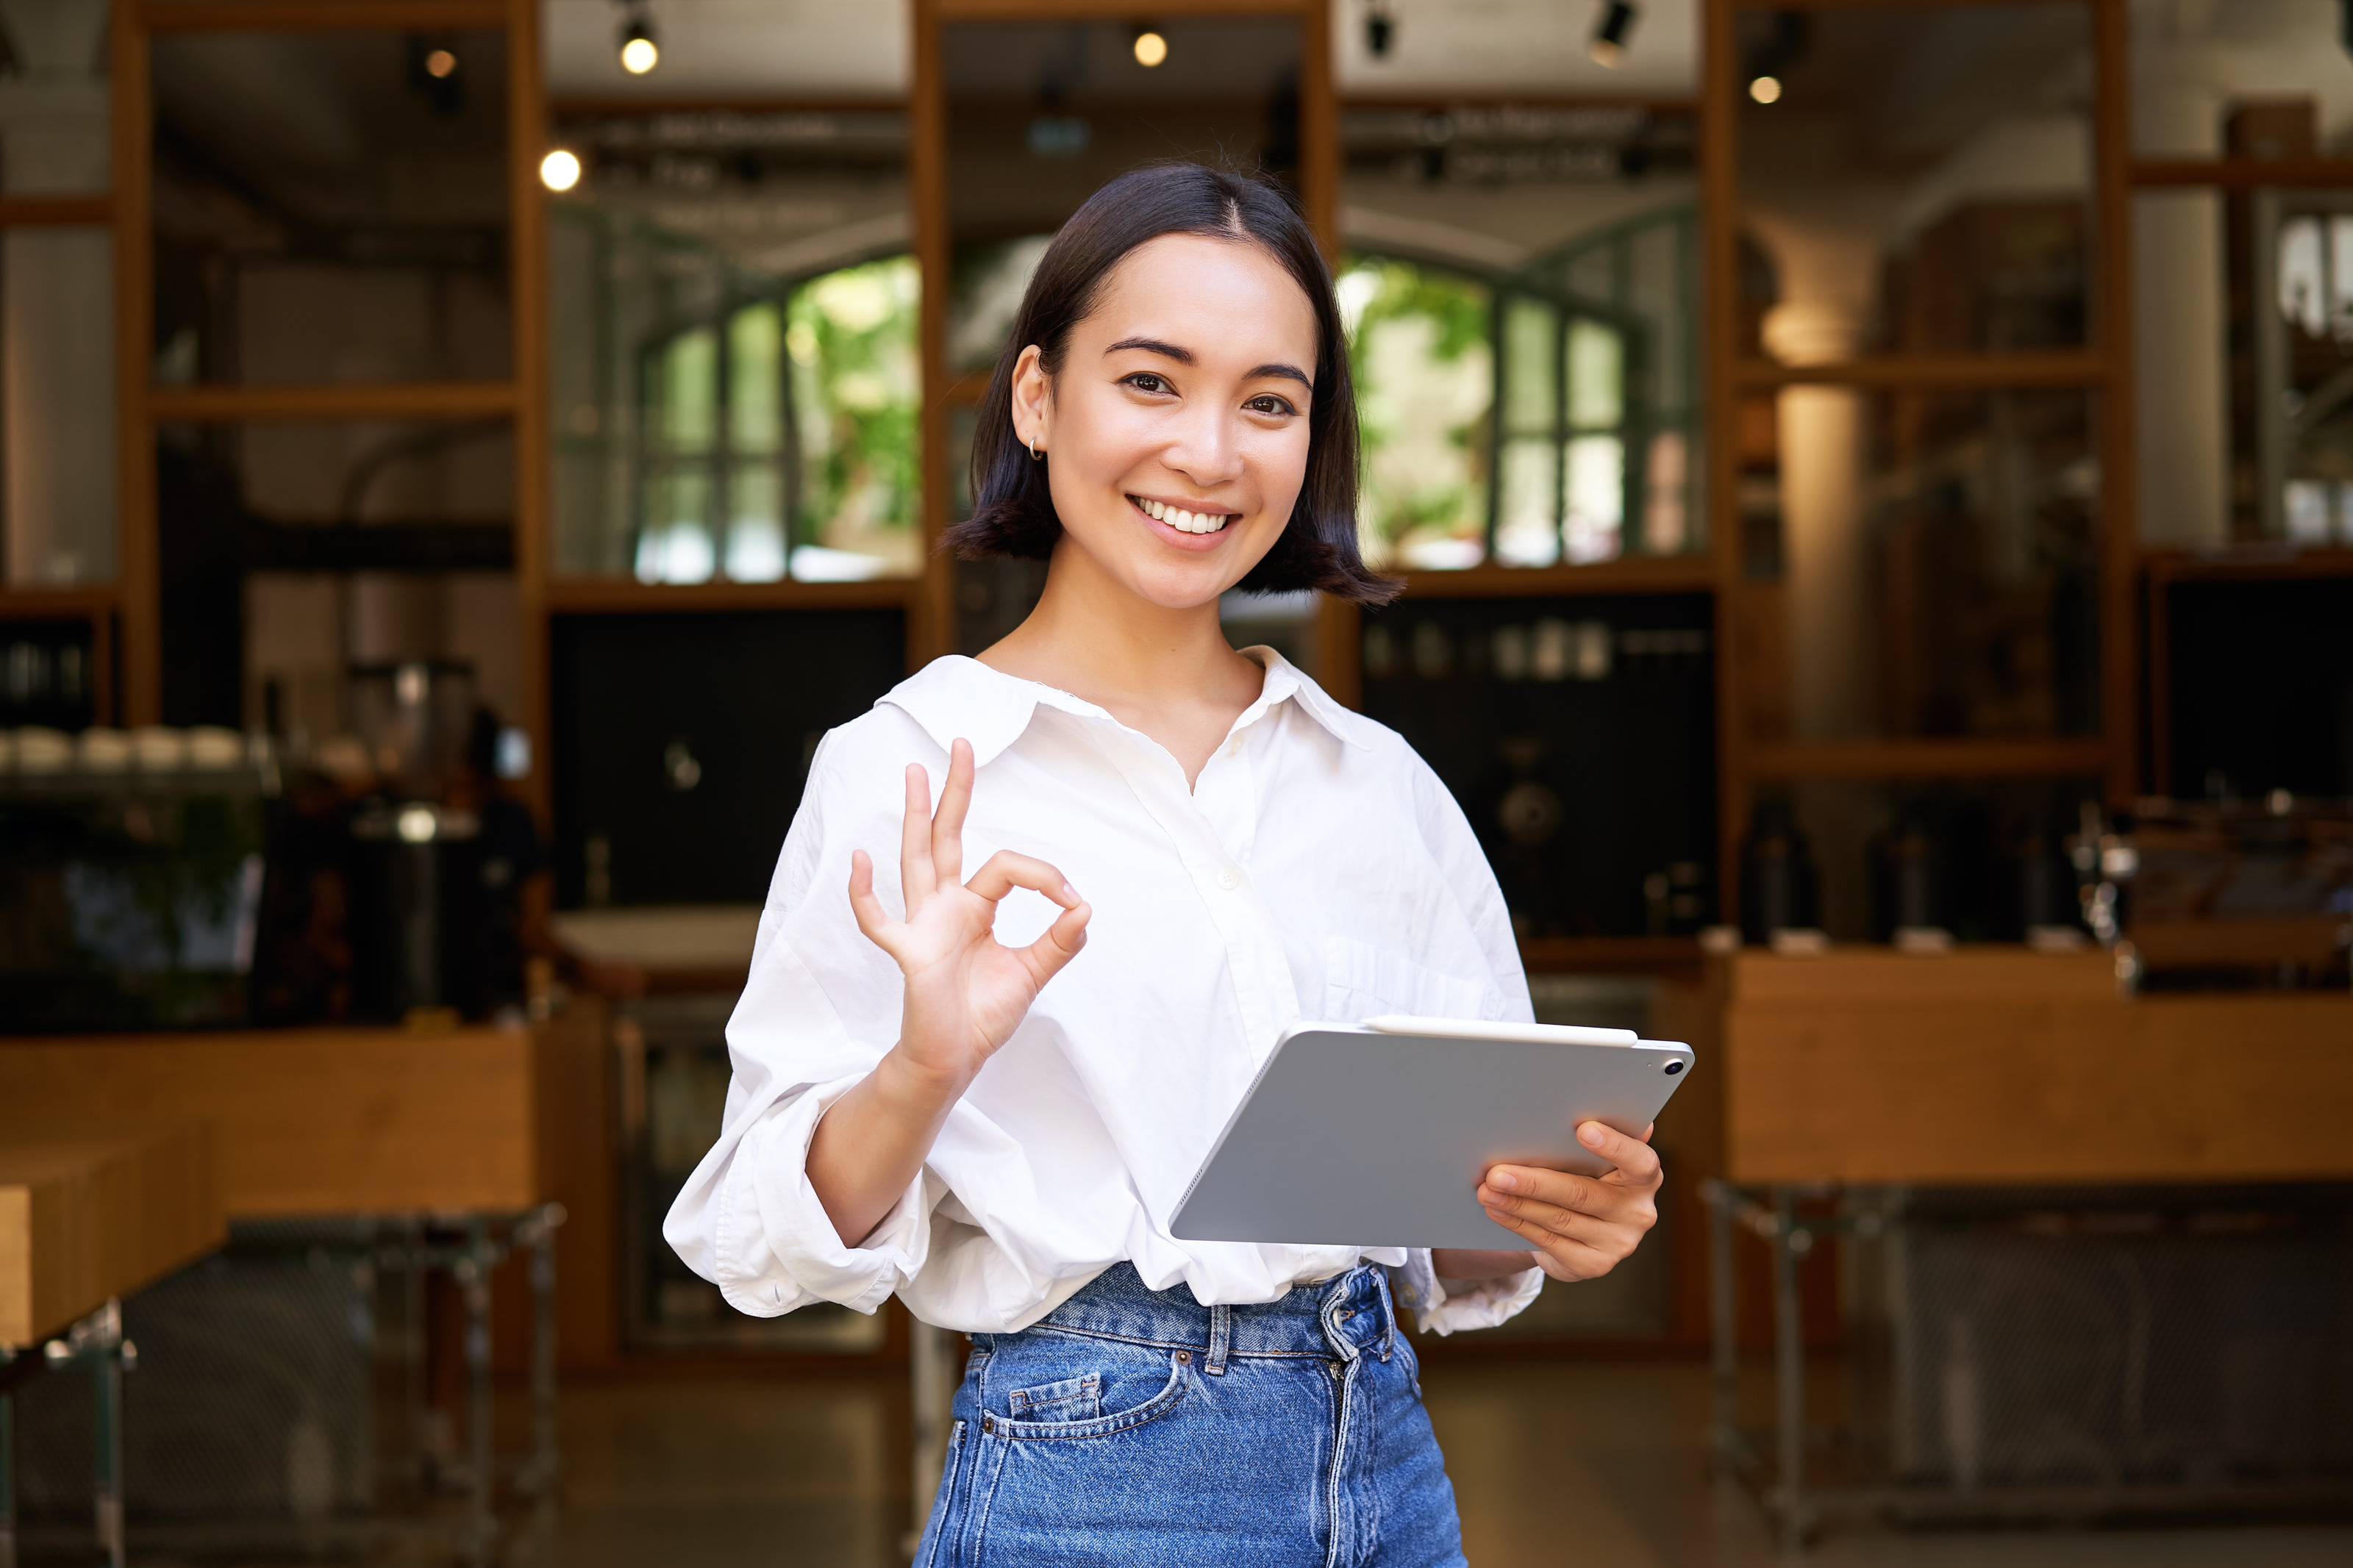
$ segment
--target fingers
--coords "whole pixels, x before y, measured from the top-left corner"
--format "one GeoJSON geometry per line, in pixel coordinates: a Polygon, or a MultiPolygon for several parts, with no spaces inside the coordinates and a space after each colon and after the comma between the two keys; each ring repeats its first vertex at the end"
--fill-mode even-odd
{"type": "Polygon", "coordinates": [[[874,891],[871,860],[863,850],[853,850],[849,891],[853,915],[862,933],[887,952],[891,950],[883,936],[892,923],[874,891]]]}
{"type": "Polygon", "coordinates": [[[1045,861],[1010,851],[997,851],[965,885],[971,892],[993,903],[1002,900],[1016,887],[1027,888],[1048,898],[1068,912],[1082,903],[1077,893],[1060,871],[1045,861]]]}
{"type": "Polygon", "coordinates": [[[1612,1163],[1624,1184],[1638,1186],[1655,1185],[1661,1178],[1662,1169],[1657,1152],[1647,1142],[1648,1128],[1644,1139],[1633,1139],[1597,1121],[1588,1121],[1580,1124],[1577,1131],[1580,1142],[1598,1155],[1612,1163]]]}
{"type": "Polygon", "coordinates": [[[1566,1280],[1594,1279],[1609,1272],[1631,1248],[1613,1249],[1595,1247],[1580,1239],[1562,1237],[1523,1216],[1489,1209],[1490,1217],[1528,1241],[1536,1249],[1539,1264],[1550,1277],[1566,1280]]]}
{"type": "Polygon", "coordinates": [[[910,763],[905,771],[905,794],[901,858],[903,906],[910,915],[936,889],[938,879],[932,858],[932,828],[928,776],[920,764],[910,763]]]}
{"type": "Polygon", "coordinates": [[[948,772],[941,794],[938,808],[930,824],[930,847],[934,876],[938,885],[950,885],[961,879],[961,834],[972,796],[975,768],[973,750],[967,741],[956,739],[951,744],[948,772]]]}
{"type": "Polygon", "coordinates": [[[1091,907],[1082,901],[1062,911],[1046,932],[1018,954],[1030,973],[1035,984],[1041,988],[1085,945],[1087,925],[1092,914],[1091,907]]]}

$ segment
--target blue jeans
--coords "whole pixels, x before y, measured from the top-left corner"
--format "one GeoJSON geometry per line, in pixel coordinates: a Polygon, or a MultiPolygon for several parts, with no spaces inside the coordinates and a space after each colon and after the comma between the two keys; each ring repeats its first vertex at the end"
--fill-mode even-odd
{"type": "Polygon", "coordinates": [[[943,1481],[915,1558],[915,1568],[1059,1568],[1062,1565],[1427,1568],[1464,1564],[1453,1495],[1419,1392],[1418,1363],[1396,1319],[1384,1271],[1366,1266],[1259,1306],[1201,1308],[1186,1288],[1155,1293],[1123,1262],[1023,1333],[978,1336],[954,1410],[943,1481]]]}

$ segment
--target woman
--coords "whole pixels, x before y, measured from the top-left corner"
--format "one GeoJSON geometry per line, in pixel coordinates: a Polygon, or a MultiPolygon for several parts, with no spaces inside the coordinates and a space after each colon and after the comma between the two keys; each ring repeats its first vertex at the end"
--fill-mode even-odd
{"type": "Polygon", "coordinates": [[[729,1029],[735,1068],[723,1132],[669,1215],[668,1240],[740,1310],[766,1316],[825,1300],[871,1312],[895,1291],[920,1318],[974,1336],[941,1485],[917,1563],[1461,1563],[1459,1527],[1391,1291],[1440,1332],[1501,1322],[1555,1279],[1606,1273],[1651,1225],[1660,1167],[1648,1145],[1588,1122],[1579,1136],[1617,1168],[1602,1181],[1499,1165],[1477,1195],[1531,1250],[1439,1253],[1179,1242],[1167,1227],[1187,1184],[1286,1025],[1393,1013],[1527,1020],[1531,1010],[1504,905],[1469,827],[1444,788],[1397,735],[1340,707],[1270,648],[1230,649],[1217,616],[1225,591],[1314,589],[1378,604],[1395,590],[1364,568],[1355,544],[1356,443],[1345,346],[1327,270],[1300,216],[1271,185],[1191,164],[1135,171],[1102,189],[1059,233],[1039,268],[979,413],[974,515],[952,539],[966,555],[1046,556],[1050,573],[1036,612],[980,658],[938,659],[820,746],[765,911],[751,980],[729,1029]],[[896,853],[898,898],[875,870],[896,853]]]}

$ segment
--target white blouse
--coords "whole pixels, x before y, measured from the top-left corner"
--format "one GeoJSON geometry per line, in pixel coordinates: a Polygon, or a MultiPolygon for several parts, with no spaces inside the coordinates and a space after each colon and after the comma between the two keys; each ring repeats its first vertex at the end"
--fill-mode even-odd
{"type": "MultiPolygon", "coordinates": [[[[733,1069],[722,1135],[686,1184],[663,1226],[669,1244],[743,1312],[770,1317],[823,1300],[871,1313],[895,1291],[921,1321],[973,1333],[1021,1330],[1123,1259],[1156,1290],[1185,1283],[1202,1304],[1261,1302],[1367,1259],[1399,1270],[1400,1295],[1439,1331],[1498,1324],[1535,1299],[1541,1273],[1448,1289],[1434,1279],[1429,1252],[1179,1241],[1168,1230],[1176,1205],[1284,1028],[1304,1018],[1346,1022],[1388,1013],[1532,1021],[1532,1008],[1505,906],[1472,832],[1446,788],[1396,732],[1344,708],[1271,649],[1259,647],[1264,687],[1190,787],[1171,754],[1093,704],[958,656],[934,661],[819,745],[762,916],[749,982],[727,1029],[733,1069]],[[953,739],[969,740],[977,765],[962,863],[972,869],[1003,848],[1054,864],[1093,906],[1087,942],[953,1108],[919,1177],[862,1246],[842,1245],[804,1173],[817,1121],[892,1048],[899,1031],[902,981],[893,961],[858,931],[846,894],[852,849],[869,852],[884,907],[903,917],[896,867],[906,763],[922,762],[938,791],[953,739]]],[[[1021,945],[1042,932],[1055,910],[1041,896],[1018,889],[998,907],[998,939],[1021,945]]]]}

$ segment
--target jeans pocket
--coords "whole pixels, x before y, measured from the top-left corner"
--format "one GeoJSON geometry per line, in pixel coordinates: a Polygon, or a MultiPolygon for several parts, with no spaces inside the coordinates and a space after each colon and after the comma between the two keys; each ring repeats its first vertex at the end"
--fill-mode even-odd
{"type": "MultiPolygon", "coordinates": [[[[1084,1418],[984,1418],[983,1431],[1015,1442],[1107,1437],[1142,1426],[1177,1410],[1192,1385],[1191,1353],[1156,1354],[1154,1362],[1167,1368],[1167,1379],[1154,1394],[1123,1409],[1116,1395],[1107,1399],[1097,1394],[1098,1409],[1111,1405],[1109,1412],[1084,1418]]],[[[1114,1379],[1115,1384],[1132,1386],[1136,1380],[1132,1376],[1114,1379]]]]}
{"type": "Polygon", "coordinates": [[[1101,1374],[1091,1372],[1081,1376],[1014,1391],[1008,1397],[1008,1413],[1014,1420],[1044,1423],[1084,1421],[1102,1416],[1101,1374]]]}

